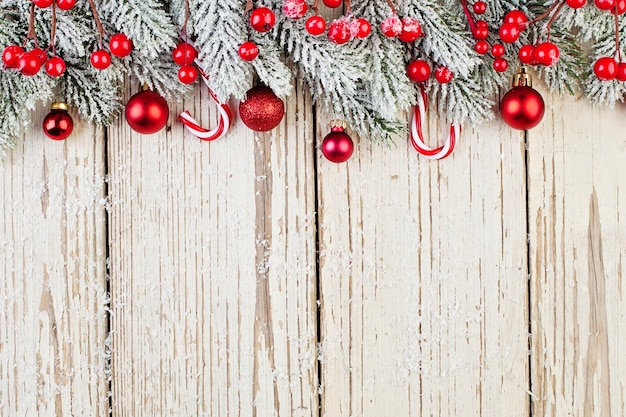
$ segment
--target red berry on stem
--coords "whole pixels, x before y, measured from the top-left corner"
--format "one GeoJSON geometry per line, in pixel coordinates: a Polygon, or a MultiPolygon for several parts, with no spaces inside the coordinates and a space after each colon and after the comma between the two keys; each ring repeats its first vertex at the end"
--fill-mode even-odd
{"type": "Polygon", "coordinates": [[[274,12],[270,9],[266,7],[260,7],[255,9],[251,12],[250,19],[250,24],[256,31],[264,33],[269,31],[275,26],[276,18],[274,12]]]}
{"type": "Polygon", "coordinates": [[[109,67],[111,63],[111,56],[107,51],[103,50],[97,50],[92,53],[90,59],[91,64],[95,69],[103,70],[109,67]]]}
{"type": "Polygon", "coordinates": [[[194,65],[187,65],[181,67],[178,72],[178,77],[181,83],[186,84],[190,84],[194,83],[197,79],[199,75],[199,71],[197,69],[194,65]]]}
{"type": "Polygon", "coordinates": [[[46,62],[48,58],[46,51],[40,48],[35,48],[30,52],[32,53],[38,58],[40,67],[43,66],[46,62]]]}
{"type": "Polygon", "coordinates": [[[622,62],[621,61],[618,65],[616,76],[616,79],[619,81],[626,81],[626,63],[622,62]]]}
{"type": "Polygon", "coordinates": [[[538,44],[533,51],[533,58],[540,64],[548,66],[554,65],[558,60],[560,53],[559,48],[553,43],[549,41],[538,44]]]}
{"type": "Polygon", "coordinates": [[[518,40],[520,34],[519,25],[512,23],[505,23],[500,27],[499,31],[499,35],[501,40],[506,43],[512,43],[518,40]]]}
{"type": "Polygon", "coordinates": [[[494,57],[502,57],[505,53],[505,49],[503,45],[499,44],[494,44],[492,47],[491,52],[494,57]]]}
{"type": "Polygon", "coordinates": [[[481,41],[477,41],[474,47],[475,51],[480,54],[482,55],[486,54],[489,50],[490,46],[488,42],[484,40],[479,40],[481,41]]]}
{"type": "Polygon", "coordinates": [[[493,66],[494,70],[498,72],[503,72],[507,70],[508,66],[508,62],[505,58],[499,57],[494,59],[493,66]]]}
{"type": "Polygon", "coordinates": [[[182,42],[175,48],[172,54],[173,59],[175,63],[181,66],[188,65],[193,63],[197,56],[197,52],[193,46],[186,42],[182,42]]]}
{"type": "Polygon", "coordinates": [[[453,73],[448,68],[444,67],[438,67],[435,72],[435,78],[439,83],[443,84],[451,82],[453,78],[453,73]]]}
{"type": "Polygon", "coordinates": [[[30,52],[26,52],[20,55],[18,59],[18,64],[17,68],[23,75],[28,76],[32,76],[38,73],[41,67],[41,63],[37,53],[30,52]]]}
{"type": "Polygon", "coordinates": [[[381,31],[385,36],[390,37],[395,37],[399,35],[402,31],[402,22],[397,15],[396,15],[385,18],[381,23],[381,31]]]}
{"type": "Polygon", "coordinates": [[[601,10],[609,10],[616,7],[615,6],[617,1],[615,0],[594,0],[594,3],[597,8],[601,10]]]}
{"type": "Polygon", "coordinates": [[[475,23],[475,27],[473,33],[473,37],[478,40],[482,40],[487,38],[489,35],[489,30],[487,22],[483,20],[480,20],[475,23]]]}
{"type": "Polygon", "coordinates": [[[75,6],[76,2],[76,0],[56,0],[56,3],[60,10],[70,10],[75,6]]]}
{"type": "Polygon", "coordinates": [[[371,26],[368,20],[364,18],[359,18],[350,22],[350,32],[352,36],[357,38],[362,39],[366,38],[371,32],[371,26]]]}
{"type": "Polygon", "coordinates": [[[431,74],[431,70],[430,66],[426,61],[422,60],[412,60],[407,67],[407,75],[410,80],[414,82],[424,82],[428,80],[431,74]]]}
{"type": "Polygon", "coordinates": [[[566,2],[570,7],[575,9],[583,7],[586,3],[586,0],[566,0],[566,2]]]}
{"type": "Polygon", "coordinates": [[[620,15],[624,14],[626,11],[626,0],[617,0],[616,3],[616,7],[615,7],[611,9],[611,13],[615,15],[615,14],[617,10],[617,14],[620,15]]]}
{"type": "Polygon", "coordinates": [[[518,25],[520,29],[524,28],[523,24],[528,22],[528,18],[525,13],[520,10],[515,9],[506,13],[503,20],[503,24],[508,23],[512,23],[518,25]]]}
{"type": "Polygon", "coordinates": [[[518,56],[520,60],[523,64],[527,64],[529,65],[534,63],[535,62],[533,54],[534,52],[535,47],[532,45],[525,45],[520,48],[520,49],[518,53],[518,56]]]}
{"type": "Polygon", "coordinates": [[[239,48],[238,53],[241,59],[245,61],[252,61],[257,57],[259,53],[259,49],[255,43],[250,41],[245,41],[239,48]]]}
{"type": "Polygon", "coordinates": [[[54,0],[33,0],[33,3],[37,6],[41,8],[46,8],[51,6],[54,0]]]}
{"type": "Polygon", "coordinates": [[[284,14],[291,19],[298,19],[303,17],[306,13],[308,9],[307,3],[303,0],[284,0],[282,9],[284,14]]]}
{"type": "Polygon", "coordinates": [[[110,50],[113,55],[117,57],[125,57],[129,55],[132,51],[133,46],[131,41],[124,33],[120,33],[112,36],[109,43],[110,50]]]}
{"type": "Polygon", "coordinates": [[[326,29],[326,22],[324,18],[318,15],[314,15],[307,19],[305,25],[307,32],[312,35],[317,36],[323,33],[326,29]]]}
{"type": "Polygon", "coordinates": [[[402,28],[401,32],[398,36],[400,40],[407,43],[411,43],[415,41],[420,37],[422,33],[421,26],[418,20],[414,18],[410,17],[405,17],[401,19],[402,24],[402,28]]]}
{"type": "Polygon", "coordinates": [[[473,10],[476,14],[480,15],[485,13],[487,9],[487,4],[483,1],[476,1],[473,5],[473,10]]]}
{"type": "Polygon", "coordinates": [[[45,70],[50,76],[55,77],[61,76],[65,72],[66,68],[66,64],[64,60],[57,56],[53,56],[46,62],[45,66],[45,70]]]}
{"type": "Polygon", "coordinates": [[[18,68],[18,62],[20,55],[24,53],[24,49],[17,45],[8,45],[3,51],[2,58],[4,65],[8,68],[18,68]]]}
{"type": "Polygon", "coordinates": [[[333,42],[337,44],[344,44],[350,40],[351,36],[349,29],[348,24],[345,19],[340,18],[333,21],[330,25],[328,30],[327,37],[333,42]]]}
{"type": "Polygon", "coordinates": [[[601,57],[595,62],[593,70],[598,79],[605,81],[609,81],[615,79],[618,71],[618,65],[614,58],[610,57],[601,57]]]}
{"type": "Polygon", "coordinates": [[[323,0],[324,5],[325,5],[330,8],[335,8],[339,7],[342,3],[342,0],[323,0]]]}

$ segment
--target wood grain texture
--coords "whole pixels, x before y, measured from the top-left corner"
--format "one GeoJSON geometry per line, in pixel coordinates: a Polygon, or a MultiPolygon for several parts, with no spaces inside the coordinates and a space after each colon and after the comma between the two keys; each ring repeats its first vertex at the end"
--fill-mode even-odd
{"type": "MultiPolygon", "coordinates": [[[[255,134],[238,121],[229,137],[207,144],[183,132],[182,124],[174,123],[170,130],[148,137],[132,133],[122,119],[112,131],[109,150],[111,203],[111,251],[113,416],[312,416],[318,414],[317,376],[315,264],[315,205],[313,181],[313,125],[310,99],[296,91],[286,105],[286,117],[278,128],[267,134],[255,134]]],[[[194,97],[172,109],[171,121],[185,107],[206,126],[216,125],[216,109],[205,90],[197,90],[194,97]]]]}
{"type": "Polygon", "coordinates": [[[40,123],[47,111],[43,109],[33,116],[34,126],[9,154],[7,160],[0,164],[0,278],[0,408],[0,415],[9,417],[18,416],[58,417],[65,416],[107,416],[109,405],[108,393],[107,344],[106,242],[104,138],[103,132],[79,121],[71,137],[63,142],[51,141],[42,134],[40,123]]]}
{"type": "MultiPolygon", "coordinates": [[[[491,123],[476,132],[467,127],[453,156],[439,163],[420,158],[404,140],[391,148],[361,143],[349,163],[338,165],[319,159],[320,246],[323,416],[528,416],[527,274],[524,153],[520,138],[500,123],[491,123]]],[[[429,123],[433,145],[448,130],[433,117],[429,123]]]]}
{"type": "Polygon", "coordinates": [[[541,125],[529,133],[529,206],[532,324],[532,383],[534,416],[616,416],[625,414],[626,359],[623,354],[626,344],[625,308],[623,283],[626,230],[621,214],[626,198],[620,187],[626,177],[623,106],[615,111],[593,108],[584,102],[544,94],[549,111],[541,125]]]}

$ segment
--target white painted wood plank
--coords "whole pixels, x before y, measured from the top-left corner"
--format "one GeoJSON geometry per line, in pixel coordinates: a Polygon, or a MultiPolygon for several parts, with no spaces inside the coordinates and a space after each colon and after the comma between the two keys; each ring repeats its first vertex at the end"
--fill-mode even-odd
{"type": "MultiPolygon", "coordinates": [[[[272,133],[256,135],[238,121],[229,137],[206,144],[185,133],[177,121],[168,132],[144,137],[131,133],[123,121],[111,133],[109,153],[111,180],[111,283],[113,314],[113,416],[316,416],[317,397],[315,257],[315,207],[313,173],[313,126],[310,100],[297,92],[287,104],[287,117],[272,133]]],[[[172,108],[172,118],[185,107],[205,125],[215,125],[216,111],[206,92],[197,90],[194,98],[172,108]]]]}
{"type": "Polygon", "coordinates": [[[625,414],[626,358],[623,354],[626,344],[625,308],[623,284],[626,230],[621,210],[626,204],[626,193],[621,191],[626,175],[626,142],[624,138],[624,105],[613,111],[593,108],[584,102],[544,94],[548,108],[544,122],[529,133],[529,206],[532,319],[532,383],[534,414],[538,416],[616,416],[625,414]]]}
{"type": "MultiPolygon", "coordinates": [[[[467,126],[452,158],[437,163],[419,157],[404,141],[391,148],[361,143],[349,163],[338,165],[319,159],[320,238],[323,416],[528,416],[527,282],[524,154],[520,137],[497,121],[475,132],[467,126]]],[[[432,146],[448,130],[433,117],[430,121],[431,130],[439,132],[431,141],[432,146]]]]}
{"type": "Polygon", "coordinates": [[[77,120],[74,133],[65,142],[54,142],[44,136],[40,123],[47,111],[43,109],[33,116],[34,126],[0,166],[0,277],[0,416],[107,416],[109,407],[108,390],[107,350],[106,236],[104,158],[104,137],[101,131],[77,120]]]}

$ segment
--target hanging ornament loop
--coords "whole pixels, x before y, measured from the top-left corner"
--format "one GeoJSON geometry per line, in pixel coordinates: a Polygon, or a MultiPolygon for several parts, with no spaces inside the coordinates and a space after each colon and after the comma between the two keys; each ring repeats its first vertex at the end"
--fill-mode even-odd
{"type": "Polygon", "coordinates": [[[417,99],[417,104],[414,108],[411,125],[411,132],[410,136],[412,147],[422,156],[428,159],[439,160],[448,157],[454,150],[456,143],[460,136],[462,129],[461,124],[450,124],[449,134],[443,146],[432,148],[425,143],[423,133],[423,127],[426,122],[426,114],[428,106],[428,96],[423,85],[420,85],[420,92],[417,99]]]}

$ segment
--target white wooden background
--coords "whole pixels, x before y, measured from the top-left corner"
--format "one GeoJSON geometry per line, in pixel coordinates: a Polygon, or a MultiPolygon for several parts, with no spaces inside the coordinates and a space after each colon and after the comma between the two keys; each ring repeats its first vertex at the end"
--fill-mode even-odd
{"type": "MultiPolygon", "coordinates": [[[[238,121],[228,138],[205,144],[186,134],[174,116],[185,108],[208,125],[216,123],[216,108],[199,88],[192,99],[172,106],[171,125],[159,135],[135,135],[122,120],[104,132],[80,121],[73,136],[61,144],[44,138],[39,125],[46,109],[34,115],[35,125],[0,168],[0,416],[89,416],[144,417],[161,416],[323,417],[622,416],[626,413],[626,289],[621,285],[626,261],[626,228],[620,208],[626,205],[626,151],[624,107],[613,111],[593,109],[586,103],[544,94],[548,109],[543,124],[524,135],[496,120],[475,130],[467,125],[454,156],[439,163],[421,159],[402,140],[392,149],[359,142],[352,160],[339,166],[323,159],[317,147],[327,130],[327,116],[315,114],[307,94],[294,90],[283,124],[268,134],[255,134],[238,121]]],[[[442,136],[446,126],[434,114],[428,123],[432,138],[442,136]]]]}

